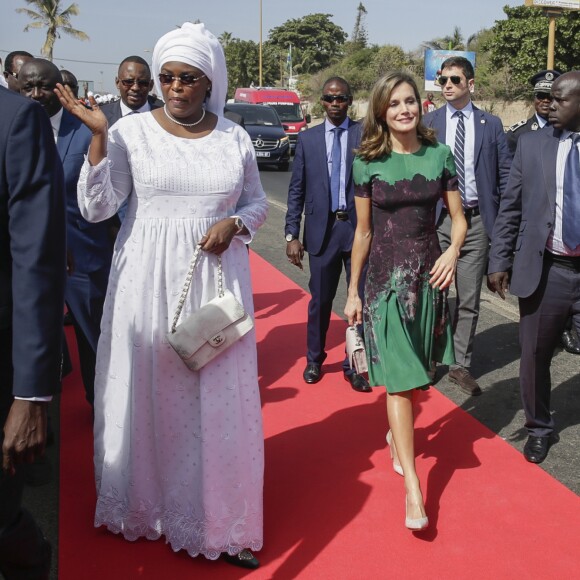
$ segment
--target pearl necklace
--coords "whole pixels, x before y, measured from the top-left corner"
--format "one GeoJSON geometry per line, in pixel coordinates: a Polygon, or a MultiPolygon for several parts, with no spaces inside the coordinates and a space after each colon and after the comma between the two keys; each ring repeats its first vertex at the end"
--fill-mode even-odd
{"type": "Polygon", "coordinates": [[[164,112],[168,119],[177,124],[184,127],[193,127],[197,125],[202,122],[205,117],[206,112],[205,108],[202,108],[202,114],[200,118],[195,122],[191,123],[183,123],[178,121],[173,117],[170,114],[167,109],[167,105],[165,104],[163,108],[164,112]]]}

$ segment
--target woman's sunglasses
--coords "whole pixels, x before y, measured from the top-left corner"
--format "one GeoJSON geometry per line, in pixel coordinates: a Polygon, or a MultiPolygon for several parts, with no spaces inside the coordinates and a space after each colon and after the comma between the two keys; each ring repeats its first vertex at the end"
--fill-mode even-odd
{"type": "Polygon", "coordinates": [[[437,81],[441,86],[445,86],[446,85],[448,80],[452,80],[450,81],[455,85],[459,85],[463,79],[459,76],[454,75],[452,76],[440,76],[437,80],[437,81]]]}
{"type": "Polygon", "coordinates": [[[201,74],[197,76],[189,73],[182,73],[176,76],[174,75],[164,73],[160,73],[158,76],[159,80],[162,85],[168,85],[172,84],[177,79],[182,85],[189,86],[193,85],[206,76],[205,74],[201,74]]]}

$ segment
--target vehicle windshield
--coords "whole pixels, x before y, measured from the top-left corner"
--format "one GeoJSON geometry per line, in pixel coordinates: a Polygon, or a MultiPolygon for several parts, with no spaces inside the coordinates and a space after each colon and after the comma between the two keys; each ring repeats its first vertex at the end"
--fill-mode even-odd
{"type": "Polygon", "coordinates": [[[275,109],[282,122],[299,122],[304,120],[302,109],[298,103],[287,103],[281,104],[279,103],[275,104],[269,103],[270,106],[275,109]]]}
{"type": "Polygon", "coordinates": [[[243,116],[245,126],[246,125],[256,125],[275,126],[279,126],[280,123],[274,111],[266,107],[258,106],[257,107],[247,108],[239,111],[243,116]]]}

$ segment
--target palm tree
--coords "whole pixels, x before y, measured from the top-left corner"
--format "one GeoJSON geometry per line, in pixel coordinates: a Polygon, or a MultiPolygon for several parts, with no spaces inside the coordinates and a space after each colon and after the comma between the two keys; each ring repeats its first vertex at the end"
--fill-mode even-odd
{"type": "Polygon", "coordinates": [[[38,29],[47,28],[46,37],[41,53],[51,62],[53,58],[53,49],[56,39],[60,37],[60,31],[79,40],[89,40],[88,34],[73,28],[70,23],[71,17],[79,14],[79,7],[74,3],[67,8],[63,10],[60,4],[60,0],[24,0],[28,5],[36,8],[38,11],[31,10],[27,8],[19,8],[15,10],[19,13],[26,14],[33,22],[29,24],[24,28],[24,33],[31,29],[38,29]]]}
{"type": "Polygon", "coordinates": [[[219,41],[224,49],[226,49],[233,39],[233,36],[231,32],[228,32],[224,31],[218,38],[219,41]]]}
{"type": "Polygon", "coordinates": [[[446,36],[422,43],[423,48],[435,50],[465,50],[465,45],[463,36],[459,27],[455,26],[451,35],[446,36]]]}

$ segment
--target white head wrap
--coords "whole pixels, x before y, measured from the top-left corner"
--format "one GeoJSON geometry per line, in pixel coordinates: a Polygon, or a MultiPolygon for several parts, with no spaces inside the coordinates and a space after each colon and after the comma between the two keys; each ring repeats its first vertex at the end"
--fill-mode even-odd
{"type": "Polygon", "coordinates": [[[162,92],[158,77],[162,67],[165,63],[174,61],[188,64],[197,68],[203,72],[211,82],[211,97],[206,102],[206,109],[222,117],[227,93],[227,73],[224,53],[221,45],[217,38],[201,23],[195,24],[187,22],[178,29],[173,30],[160,38],[157,42],[153,51],[152,64],[156,92],[161,96],[162,92]]]}

